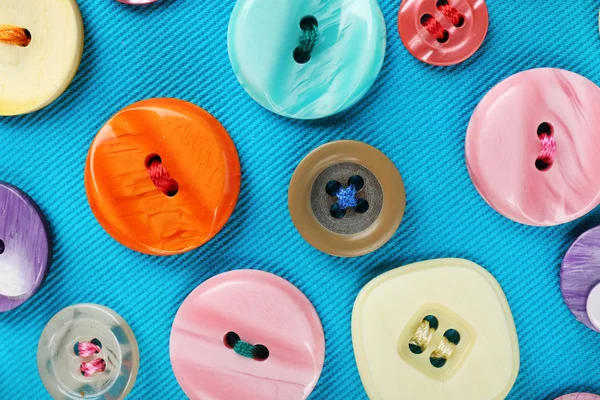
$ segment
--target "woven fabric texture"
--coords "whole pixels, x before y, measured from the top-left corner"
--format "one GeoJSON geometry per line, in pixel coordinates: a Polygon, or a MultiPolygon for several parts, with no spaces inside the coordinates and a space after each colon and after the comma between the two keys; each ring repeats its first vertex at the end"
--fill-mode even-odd
{"type": "Polygon", "coordinates": [[[491,27],[482,48],[467,62],[450,68],[429,67],[413,58],[403,46],[396,29],[399,0],[379,0],[388,29],[387,55],[380,76],[363,101],[340,115],[317,121],[299,121],[282,118],[262,109],[240,87],[228,61],[227,28],[234,0],[161,0],[147,7],[126,6],[115,1],[78,0],[84,18],[86,39],[82,63],[73,83],[62,97],[44,110],[22,117],[0,118],[0,179],[22,188],[40,205],[51,225],[55,253],[51,271],[43,288],[21,308],[0,315],[0,400],[49,398],[37,372],[36,349],[43,327],[56,312],[74,303],[89,302],[104,304],[121,314],[135,331],[141,351],[141,368],[130,399],[185,399],[169,365],[169,331],[179,305],[194,288],[209,277],[231,269],[250,268],[266,270],[284,277],[303,291],[314,304],[322,320],[326,336],[326,358],[323,373],[311,399],[366,399],[354,361],[350,328],[352,305],[359,290],[374,277],[400,265],[442,257],[463,257],[482,265],[498,279],[508,298],[516,321],[521,351],[521,371],[509,399],[550,399],[574,391],[600,392],[600,336],[574,319],[561,298],[558,273],[563,254],[580,233],[600,223],[598,210],[573,223],[551,228],[526,227],[501,217],[483,201],[471,183],[464,160],[464,140],[469,118],[477,103],[492,86],[516,72],[536,67],[556,67],[572,70],[600,84],[600,44],[597,0],[514,1],[488,0],[491,27]],[[83,175],[87,150],[96,133],[113,114],[131,103],[150,97],[174,97],[188,100],[208,110],[224,124],[236,144],[244,171],[240,201],[230,221],[216,238],[198,250],[174,257],[153,257],[135,253],[115,242],[97,223],[87,203],[83,175]],[[358,259],[341,259],[322,254],[306,243],[294,228],[287,207],[287,187],[295,167],[306,154],[321,144],[338,139],[362,140],[382,150],[395,163],[405,179],[408,210],[397,234],[381,250],[358,259]]]}

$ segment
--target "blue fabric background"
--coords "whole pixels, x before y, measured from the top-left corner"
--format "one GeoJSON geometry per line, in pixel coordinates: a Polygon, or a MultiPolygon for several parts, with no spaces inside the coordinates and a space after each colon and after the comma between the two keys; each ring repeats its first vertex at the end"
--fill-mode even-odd
{"type": "Polygon", "coordinates": [[[80,71],[66,93],[50,107],[28,116],[0,119],[0,180],[10,182],[30,194],[44,211],[52,227],[55,253],[53,265],[45,285],[28,303],[11,312],[0,314],[0,396],[1,400],[48,398],[35,366],[37,343],[43,327],[56,312],[74,303],[93,302],[112,307],[128,321],[140,342],[141,366],[131,399],[185,399],[170,368],[168,342],[174,314],[188,293],[204,280],[223,271],[241,268],[265,269],[292,281],[311,299],[323,321],[327,344],[325,367],[312,399],[365,399],[352,351],[350,324],[353,301],[363,285],[381,273],[404,264],[441,257],[463,257],[478,263],[495,275],[507,294],[517,326],[521,351],[521,371],[509,399],[549,399],[574,391],[600,392],[600,336],[575,320],[561,298],[558,275],[561,259],[570,244],[580,233],[600,223],[598,210],[576,222],[553,228],[526,227],[507,220],[486,205],[471,183],[464,161],[464,138],[469,118],[478,101],[495,84],[518,71],[536,67],[558,67],[575,71],[600,84],[600,38],[598,34],[598,2],[594,0],[487,0],[491,24],[487,39],[475,57],[458,66],[438,69],[419,62],[407,53],[396,31],[398,0],[379,0],[389,29],[387,55],[380,76],[367,96],[356,106],[337,116],[319,121],[296,121],[275,116],[252,101],[239,85],[229,64],[226,41],[228,21],[234,0],[162,0],[149,7],[126,6],[111,0],[79,0],[86,29],[86,43],[80,71]],[[195,251],[168,259],[137,254],[116,243],[99,225],[89,209],[84,188],[83,173],[87,150],[97,131],[114,113],[133,102],[150,97],[175,97],[191,101],[213,113],[226,126],[237,146],[244,172],[240,200],[229,224],[212,242],[195,251]],[[313,148],[336,139],[357,139],[378,147],[394,161],[404,177],[408,197],[406,216],[397,234],[378,252],[358,259],[339,259],[317,252],[302,239],[293,226],[287,208],[287,187],[295,166],[313,148]]]}

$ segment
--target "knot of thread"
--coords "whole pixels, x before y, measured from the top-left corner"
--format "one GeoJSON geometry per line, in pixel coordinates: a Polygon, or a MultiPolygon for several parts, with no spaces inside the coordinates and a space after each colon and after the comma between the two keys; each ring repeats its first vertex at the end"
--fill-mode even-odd
{"type": "Polygon", "coordinates": [[[106,367],[106,363],[103,358],[99,358],[93,360],[89,362],[85,362],[81,364],[80,369],[81,373],[86,377],[88,377],[96,373],[104,371],[106,367]]]}
{"type": "Polygon", "coordinates": [[[178,184],[176,180],[172,178],[162,163],[161,159],[157,157],[150,159],[147,169],[149,173],[151,179],[155,186],[160,190],[166,195],[170,197],[174,196],[178,192],[179,188],[178,184]]]}
{"type": "Polygon", "coordinates": [[[311,55],[318,39],[318,21],[313,17],[306,17],[301,20],[300,25],[302,32],[300,37],[299,44],[295,49],[293,55],[296,62],[300,64],[303,64],[307,62],[311,59],[311,55]]]}
{"type": "Polygon", "coordinates": [[[458,27],[463,25],[464,21],[464,17],[457,9],[453,7],[446,1],[440,3],[437,7],[444,15],[447,18],[451,21],[453,25],[458,27]]]}
{"type": "Polygon", "coordinates": [[[541,144],[541,149],[539,154],[538,159],[548,165],[552,164],[556,155],[557,146],[556,141],[553,135],[544,133],[539,136],[541,144]]]}
{"type": "Polygon", "coordinates": [[[318,37],[318,25],[311,21],[308,21],[301,23],[302,33],[300,39],[299,45],[299,49],[305,54],[310,56],[316,44],[318,37]]]}
{"type": "Polygon", "coordinates": [[[13,25],[4,24],[0,24],[0,42],[3,43],[15,45],[22,47],[25,47],[29,45],[31,41],[31,36],[30,32],[26,29],[13,25]]]}
{"type": "Polygon", "coordinates": [[[352,184],[346,188],[340,187],[337,192],[336,196],[338,200],[338,204],[341,209],[345,210],[349,208],[353,208],[357,206],[356,190],[355,186],[352,184]]]}
{"type": "Polygon", "coordinates": [[[449,35],[445,28],[441,25],[442,24],[430,15],[424,15],[421,21],[422,26],[433,36],[439,41],[442,42],[447,41],[449,35]]]}
{"type": "Polygon", "coordinates": [[[446,362],[454,352],[456,348],[460,341],[460,335],[457,331],[453,329],[448,329],[444,334],[441,341],[436,349],[432,353],[430,357],[430,361],[433,366],[437,368],[440,368],[444,366],[446,362]]]}
{"type": "Polygon", "coordinates": [[[92,342],[80,342],[76,343],[74,348],[75,354],[81,357],[86,358],[96,354],[100,353],[101,349],[102,349],[100,344],[92,342]]]}
{"type": "Polygon", "coordinates": [[[424,318],[419,326],[413,335],[409,342],[409,347],[411,351],[415,354],[421,354],[427,348],[430,343],[432,339],[434,334],[438,327],[438,321],[435,316],[429,315],[424,318]]]}
{"type": "Polygon", "coordinates": [[[234,351],[238,354],[244,357],[250,358],[254,358],[254,345],[252,345],[248,343],[241,340],[239,340],[234,346],[234,351]]]}
{"type": "Polygon", "coordinates": [[[244,341],[234,332],[228,332],[225,336],[224,341],[226,345],[234,350],[238,354],[244,357],[248,358],[252,358],[260,361],[265,360],[269,357],[269,353],[268,349],[264,346],[259,344],[253,345],[244,341]]]}

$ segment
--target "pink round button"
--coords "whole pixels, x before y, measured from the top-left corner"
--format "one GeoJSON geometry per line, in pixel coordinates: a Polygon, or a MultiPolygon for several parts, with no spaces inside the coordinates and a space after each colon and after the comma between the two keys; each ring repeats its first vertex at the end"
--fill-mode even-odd
{"type": "Polygon", "coordinates": [[[586,393],[573,393],[556,398],[555,400],[600,400],[600,396],[592,394],[586,393]]]}
{"type": "Polygon", "coordinates": [[[538,226],[551,226],[571,221],[587,213],[600,203],[600,130],[600,89],[591,81],[575,73],[558,69],[534,69],[516,74],[497,85],[484,97],[475,110],[470,121],[466,137],[466,160],[469,172],[475,186],[484,199],[497,211],[508,218],[524,224],[538,226]]]}
{"type": "Polygon", "coordinates": [[[325,347],[323,329],[318,315],[306,296],[289,282],[273,274],[254,270],[240,270],[221,274],[204,282],[187,297],[178,311],[173,324],[170,341],[170,358],[176,378],[186,395],[193,400],[218,399],[235,399],[254,400],[285,399],[294,400],[307,398],[317,383],[323,367],[325,347]]]}
{"type": "Polygon", "coordinates": [[[398,27],[401,39],[408,51],[416,58],[426,63],[439,66],[447,66],[461,63],[473,55],[479,48],[485,39],[488,28],[488,12],[485,0],[403,0],[399,10],[398,27]]]}

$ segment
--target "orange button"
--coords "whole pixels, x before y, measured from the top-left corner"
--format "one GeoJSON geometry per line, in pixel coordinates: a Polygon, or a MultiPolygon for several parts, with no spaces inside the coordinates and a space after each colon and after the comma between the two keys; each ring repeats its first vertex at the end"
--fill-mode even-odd
{"type": "Polygon", "coordinates": [[[101,129],[92,143],[86,163],[85,176],[86,191],[91,208],[99,222],[113,238],[131,249],[148,254],[167,255],[182,253],[201,246],[217,234],[231,216],[239,195],[241,174],[239,159],[234,143],[222,125],[206,111],[190,103],[174,99],[151,99],[136,103],[120,111],[101,129]]]}

